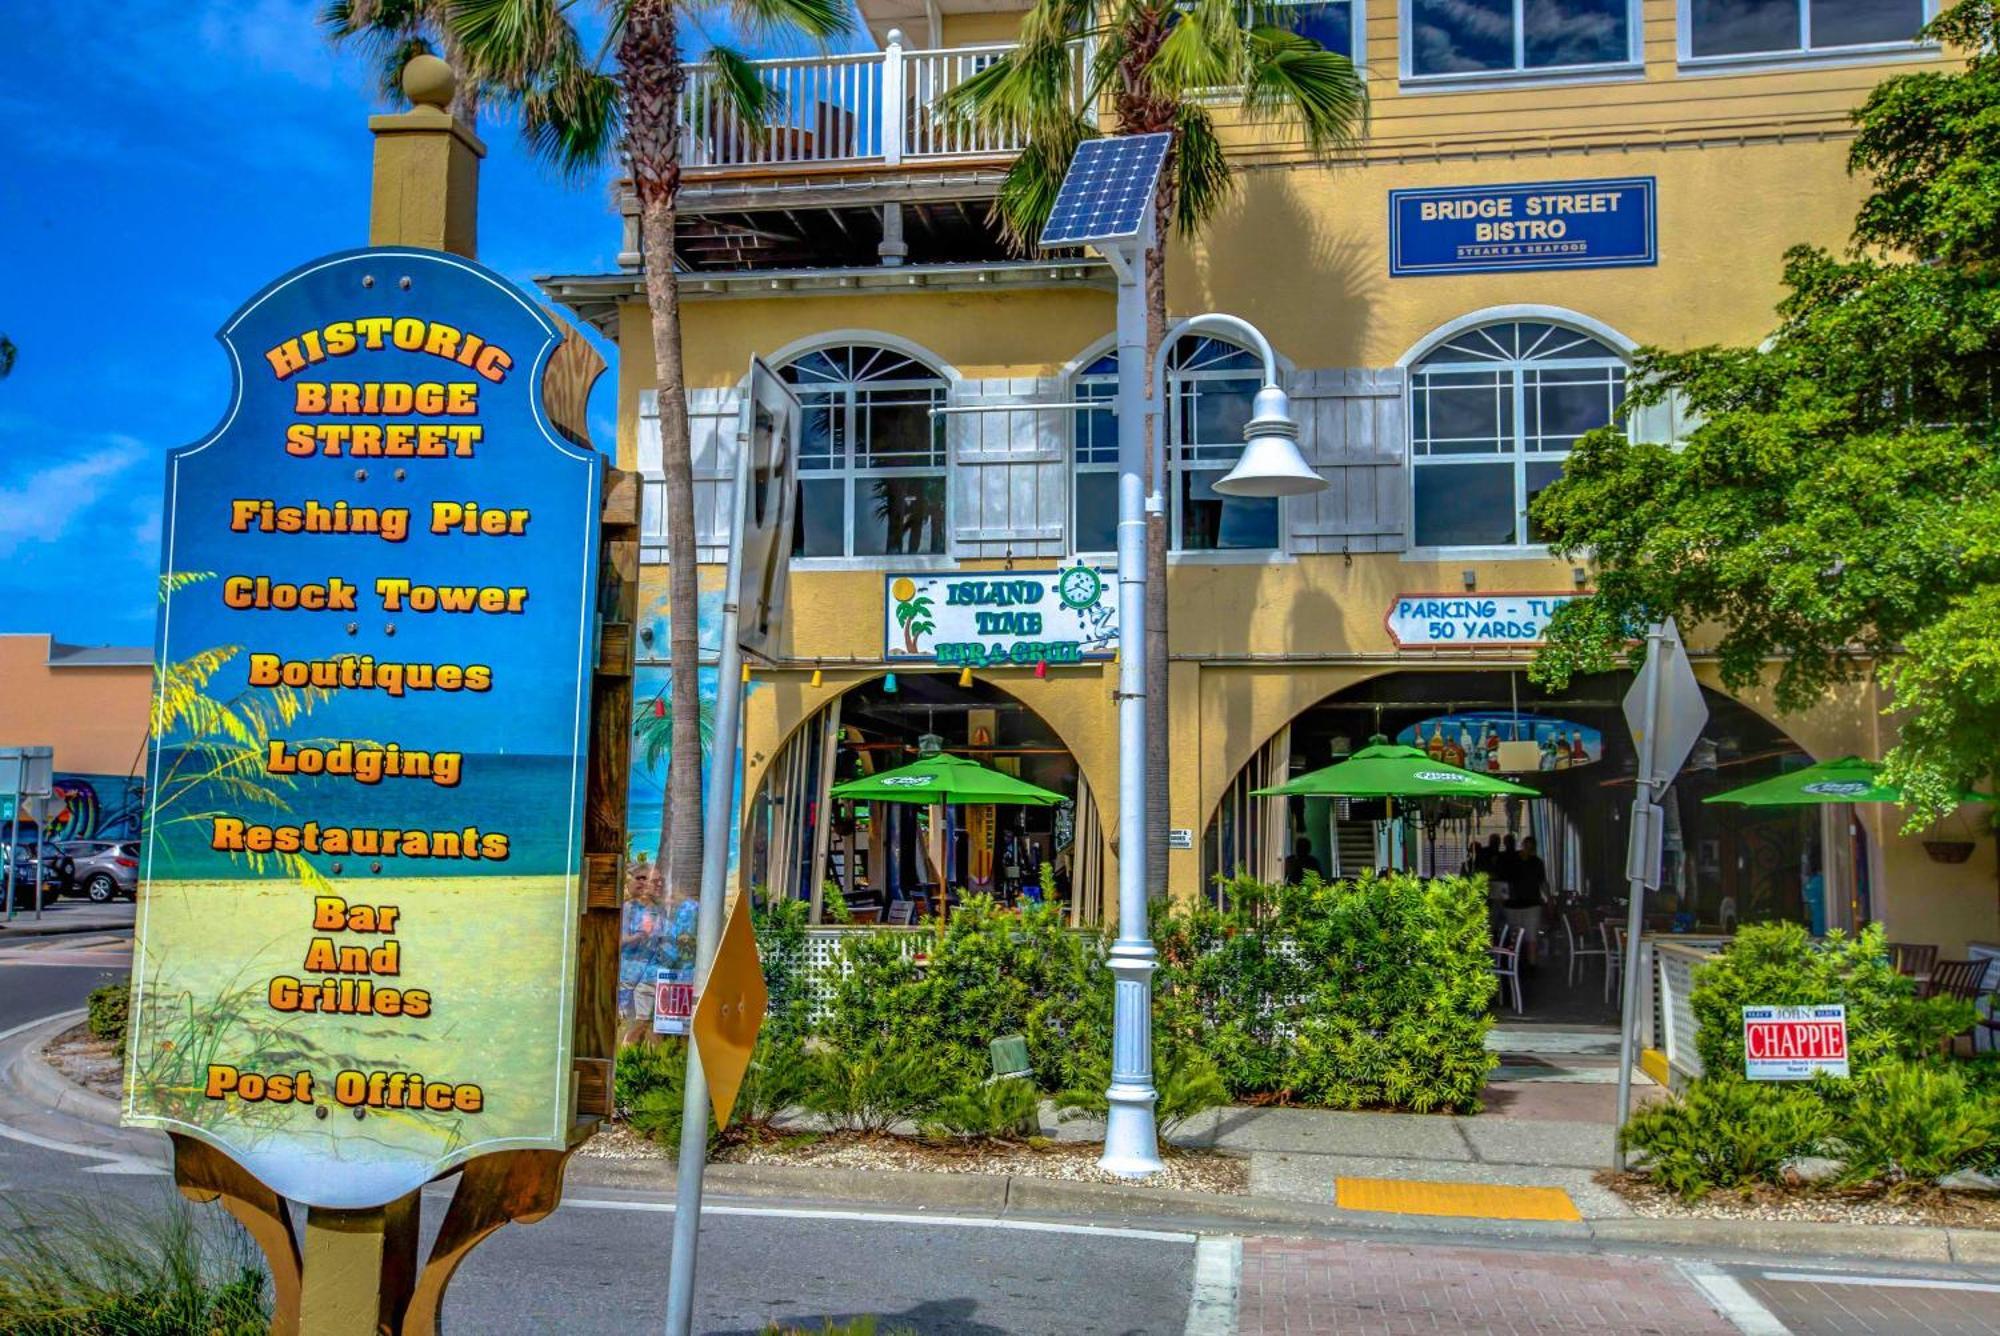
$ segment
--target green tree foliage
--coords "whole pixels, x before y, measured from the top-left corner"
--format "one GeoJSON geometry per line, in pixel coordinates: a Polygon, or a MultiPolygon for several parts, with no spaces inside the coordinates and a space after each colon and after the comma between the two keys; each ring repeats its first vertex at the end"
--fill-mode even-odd
{"type": "Polygon", "coordinates": [[[5,379],[12,371],[16,362],[18,353],[17,345],[4,334],[0,334],[0,379],[5,379]]]}
{"type": "Polygon", "coordinates": [[[1922,1060],[1937,1053],[1946,1040],[1972,1024],[1972,1005],[1948,998],[1918,999],[1913,981],[1892,968],[1880,925],[1870,925],[1851,938],[1836,931],[1817,944],[1799,923],[1769,923],[1741,927],[1729,949],[1697,968],[1689,1003],[1699,1024],[1696,1047],[1705,1075],[1740,1077],[1744,1071],[1743,1006],[1846,1005],[1850,1072],[1861,1077],[1879,1063],[1922,1060]]]}
{"type": "Polygon", "coordinates": [[[1849,168],[1873,183],[1846,256],[1803,245],[1786,254],[1777,331],[1760,346],[1641,351],[1635,362],[1635,405],[1678,396],[1699,423],[1677,446],[1629,441],[1612,429],[1582,439],[1559,481],[1535,500],[1531,515],[1559,553],[1595,556],[1597,596],[1559,611],[1532,674],[1549,687],[1614,667],[1627,652],[1632,628],[1669,614],[1715,628],[1724,683],[1739,690],[1761,683],[1775,658],[1777,706],[1791,712],[1814,706],[1829,688],[1880,672],[1906,719],[1888,765],[1923,820],[1949,809],[1963,786],[1993,773],[2000,746],[2000,470],[1995,434],[2000,344],[2000,27],[1993,0],[1963,0],[1932,23],[1927,36],[1967,53],[1963,68],[1901,75],[1877,86],[1858,111],[1849,168]]]}

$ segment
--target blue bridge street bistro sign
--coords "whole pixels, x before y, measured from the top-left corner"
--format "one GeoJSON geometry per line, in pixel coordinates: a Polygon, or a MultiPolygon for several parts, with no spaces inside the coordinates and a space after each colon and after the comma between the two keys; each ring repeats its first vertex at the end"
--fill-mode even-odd
{"type": "Polygon", "coordinates": [[[1390,192],[1390,266],[1392,276],[1646,266],[1657,264],[1655,178],[1632,178],[1398,190],[1390,192]]]}

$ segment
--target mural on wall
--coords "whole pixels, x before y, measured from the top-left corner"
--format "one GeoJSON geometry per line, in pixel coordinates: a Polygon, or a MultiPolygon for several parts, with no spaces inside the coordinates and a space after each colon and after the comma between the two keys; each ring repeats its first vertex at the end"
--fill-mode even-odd
{"type": "Polygon", "coordinates": [[[1588,725],[1562,719],[1497,712],[1462,712],[1425,719],[1398,732],[1396,741],[1425,750],[1432,758],[1477,771],[1499,773],[1509,768],[1501,751],[1501,743],[1534,743],[1536,770],[1561,771],[1597,763],[1603,756],[1602,732],[1588,725]]]}
{"type": "Polygon", "coordinates": [[[51,840],[99,839],[112,840],[137,840],[142,830],[143,782],[136,776],[95,775],[58,772],[53,779],[54,795],[64,803],[63,813],[50,821],[45,838],[51,840]]]}
{"type": "MultiPolygon", "coordinates": [[[[642,659],[634,673],[633,742],[628,780],[628,830],[618,998],[620,1017],[634,1023],[652,1019],[655,983],[662,972],[692,971],[696,904],[693,887],[668,902],[661,863],[666,785],[671,752],[672,705],[666,649],[669,635],[669,614],[664,571],[659,570],[659,584],[643,587],[640,617],[642,659]]],[[[713,750],[713,723],[718,683],[715,668],[705,666],[699,670],[700,737],[706,763],[713,750]]],[[[720,589],[704,589],[699,600],[700,637],[705,651],[719,640],[722,598],[720,589]]],[[[732,881],[740,858],[740,822],[732,825],[729,867],[732,881]]],[[[735,796],[741,810],[743,763],[739,750],[735,796]]],[[[745,690],[745,701],[763,685],[753,678],[745,690]]]]}

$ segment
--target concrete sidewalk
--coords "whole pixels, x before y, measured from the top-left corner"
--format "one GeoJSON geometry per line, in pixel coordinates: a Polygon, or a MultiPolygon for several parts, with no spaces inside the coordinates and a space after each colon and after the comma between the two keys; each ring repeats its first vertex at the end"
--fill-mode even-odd
{"type": "Polygon", "coordinates": [[[102,906],[85,900],[64,900],[46,904],[38,920],[31,909],[18,909],[13,920],[0,919],[0,946],[13,939],[88,933],[129,934],[133,931],[136,913],[135,902],[117,902],[102,906]]]}

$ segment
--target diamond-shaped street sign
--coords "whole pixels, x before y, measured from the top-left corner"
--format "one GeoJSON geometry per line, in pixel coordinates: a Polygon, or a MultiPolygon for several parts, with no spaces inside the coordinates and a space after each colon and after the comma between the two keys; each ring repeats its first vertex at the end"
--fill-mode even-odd
{"type": "Polygon", "coordinates": [[[1653,731],[1649,772],[1638,775],[1639,781],[1649,783],[1656,794],[1678,774],[1707,721],[1708,711],[1674,618],[1667,618],[1657,639],[1650,639],[1648,659],[1623,701],[1624,715],[1644,764],[1647,731],[1653,731]],[[1659,687],[1656,709],[1653,720],[1646,719],[1649,679],[1658,676],[1659,687]]]}
{"type": "Polygon", "coordinates": [[[694,1009],[691,1028],[709,1088],[718,1127],[727,1127],[768,1006],[768,996],[746,894],[739,894],[730,907],[719,945],[694,1009]]]}

